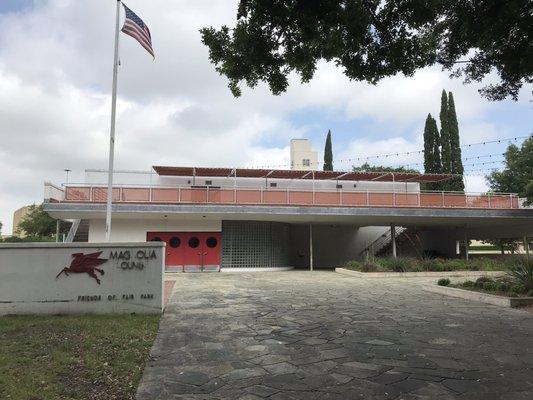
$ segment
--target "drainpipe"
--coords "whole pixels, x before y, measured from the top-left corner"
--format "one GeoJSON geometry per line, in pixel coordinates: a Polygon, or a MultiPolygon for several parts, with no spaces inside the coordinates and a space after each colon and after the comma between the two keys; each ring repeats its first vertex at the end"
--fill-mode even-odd
{"type": "Polygon", "coordinates": [[[392,254],[393,258],[397,258],[396,238],[396,236],[395,224],[391,223],[391,236],[392,254]]]}
{"type": "Polygon", "coordinates": [[[312,224],[313,223],[309,224],[309,250],[310,254],[309,258],[310,264],[310,271],[313,271],[313,233],[312,224]]]}

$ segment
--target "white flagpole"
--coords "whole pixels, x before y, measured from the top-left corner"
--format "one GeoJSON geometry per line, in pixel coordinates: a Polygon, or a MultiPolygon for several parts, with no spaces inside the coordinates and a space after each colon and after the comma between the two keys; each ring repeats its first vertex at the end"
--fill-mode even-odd
{"type": "Polygon", "coordinates": [[[112,192],[113,181],[114,161],[115,126],[116,111],[117,84],[119,56],[119,25],[121,0],[117,0],[116,19],[115,39],[114,58],[113,73],[112,96],[111,121],[110,130],[109,164],[108,169],[108,184],[107,195],[106,218],[106,242],[110,241],[111,228],[112,206],[113,195],[112,192]]]}

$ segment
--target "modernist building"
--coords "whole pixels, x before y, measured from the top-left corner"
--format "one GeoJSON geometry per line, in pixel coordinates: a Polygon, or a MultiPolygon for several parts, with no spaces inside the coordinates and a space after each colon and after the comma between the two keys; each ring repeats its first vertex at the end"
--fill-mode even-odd
{"type": "MultiPolygon", "coordinates": [[[[421,191],[421,183],[450,179],[449,175],[433,175],[397,173],[176,167],[155,166],[150,172],[116,171],[114,177],[111,241],[122,242],[164,241],[167,245],[166,264],[169,271],[298,268],[330,268],[381,250],[387,246],[390,252],[395,252],[396,236],[402,236],[408,248],[420,255],[423,251],[457,257],[458,241],[498,237],[520,237],[533,234],[533,209],[521,209],[519,200],[515,194],[473,194],[421,191]]],[[[87,170],[84,183],[58,186],[46,182],[44,209],[56,218],[75,220],[68,239],[77,241],[84,235],[91,242],[105,241],[105,211],[107,170],[87,170]]]]}

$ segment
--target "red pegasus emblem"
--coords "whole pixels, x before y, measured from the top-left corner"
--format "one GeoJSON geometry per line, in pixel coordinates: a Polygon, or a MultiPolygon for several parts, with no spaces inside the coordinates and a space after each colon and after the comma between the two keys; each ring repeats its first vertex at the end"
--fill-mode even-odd
{"type": "Polygon", "coordinates": [[[64,272],[68,277],[69,273],[86,273],[92,277],[100,284],[100,280],[94,271],[100,272],[100,275],[104,275],[104,270],[96,267],[108,261],[106,259],[102,259],[98,257],[102,254],[102,251],[99,252],[91,253],[90,254],[76,253],[72,254],[73,259],[69,267],[64,267],[56,277],[56,280],[64,272]]]}

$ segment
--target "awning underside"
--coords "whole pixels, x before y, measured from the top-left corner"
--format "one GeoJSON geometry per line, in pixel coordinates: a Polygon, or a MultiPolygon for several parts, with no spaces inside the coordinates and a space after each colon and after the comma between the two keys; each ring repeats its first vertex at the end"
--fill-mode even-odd
{"type": "Polygon", "coordinates": [[[437,182],[449,180],[455,176],[451,174],[425,174],[394,172],[370,172],[360,171],[354,172],[332,171],[312,171],[290,170],[257,169],[235,168],[183,167],[155,166],[153,168],[159,176],[180,176],[187,177],[191,176],[202,177],[228,177],[251,178],[303,179],[326,180],[365,181],[398,182],[437,182]]]}

